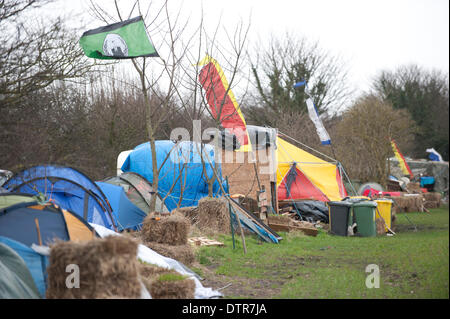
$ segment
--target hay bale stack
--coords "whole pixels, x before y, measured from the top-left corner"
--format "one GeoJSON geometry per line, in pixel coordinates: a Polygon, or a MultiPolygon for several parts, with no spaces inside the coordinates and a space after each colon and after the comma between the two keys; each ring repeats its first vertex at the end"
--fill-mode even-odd
{"type": "Polygon", "coordinates": [[[119,236],[111,236],[101,239],[95,239],[85,242],[58,242],[51,246],[50,263],[47,269],[48,275],[48,288],[46,294],[47,299],[67,299],[78,298],[82,299],[109,298],[140,298],[141,290],[138,273],[137,258],[137,242],[127,237],[119,236]],[[66,280],[70,273],[66,272],[66,267],[71,264],[78,265],[80,288],[67,288],[66,280]]]}
{"type": "Polygon", "coordinates": [[[151,282],[150,289],[150,293],[153,299],[194,299],[195,295],[195,283],[192,279],[182,276],[178,274],[162,274],[155,280],[151,282]]]}
{"type": "Polygon", "coordinates": [[[428,193],[424,193],[423,196],[425,201],[424,206],[424,207],[428,209],[435,208],[439,208],[441,204],[441,200],[442,196],[440,193],[434,192],[430,192],[428,193]]]}
{"type": "Polygon", "coordinates": [[[417,195],[415,196],[392,196],[391,198],[394,202],[393,212],[395,213],[408,212],[422,212],[423,210],[424,197],[421,195],[417,195]]]}
{"type": "Polygon", "coordinates": [[[179,213],[173,213],[166,216],[160,216],[153,214],[148,215],[144,220],[140,238],[145,242],[153,242],[171,245],[186,245],[190,226],[190,223],[188,219],[179,213]]]}
{"type": "Polygon", "coordinates": [[[148,247],[160,254],[167,257],[174,259],[182,263],[187,265],[191,265],[195,260],[195,256],[193,248],[190,244],[180,245],[175,245],[177,246],[171,245],[152,242],[145,242],[144,244],[148,247]]]}
{"type": "Polygon", "coordinates": [[[206,197],[199,200],[197,210],[198,215],[196,225],[200,230],[215,233],[230,233],[230,219],[228,203],[224,198],[216,198],[206,197]]]}

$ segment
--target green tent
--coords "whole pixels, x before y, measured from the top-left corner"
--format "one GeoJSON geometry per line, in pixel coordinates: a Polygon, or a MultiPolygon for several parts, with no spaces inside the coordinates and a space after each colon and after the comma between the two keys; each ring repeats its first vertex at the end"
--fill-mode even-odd
{"type": "Polygon", "coordinates": [[[0,299],[39,299],[39,293],[30,272],[22,258],[12,249],[3,243],[0,243],[0,299]]]}
{"type": "Polygon", "coordinates": [[[8,207],[19,203],[28,202],[33,202],[37,201],[37,197],[28,194],[14,193],[3,193],[1,194],[0,195],[0,209],[8,207]]]}

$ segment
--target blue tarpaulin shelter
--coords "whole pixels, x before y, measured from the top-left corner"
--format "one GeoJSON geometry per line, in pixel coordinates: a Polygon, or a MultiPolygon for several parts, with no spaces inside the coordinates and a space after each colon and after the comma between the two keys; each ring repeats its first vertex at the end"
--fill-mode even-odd
{"type": "Polygon", "coordinates": [[[45,195],[48,200],[52,200],[63,208],[74,212],[89,222],[101,225],[110,229],[115,229],[115,224],[111,207],[106,197],[101,190],[91,179],[81,172],[73,168],[56,165],[43,165],[31,167],[16,174],[4,183],[3,186],[12,192],[20,192],[35,195],[41,193],[45,195]]]}
{"type": "Polygon", "coordinates": [[[117,227],[119,231],[126,229],[139,230],[142,224],[143,220],[146,216],[146,213],[139,208],[130,201],[122,187],[115,185],[103,182],[96,182],[108,199],[111,205],[114,217],[117,223],[117,227]]]}
{"type": "MultiPolygon", "coordinates": [[[[158,192],[162,199],[166,197],[165,204],[170,211],[177,207],[177,204],[181,197],[181,207],[190,206],[197,206],[198,200],[204,197],[208,196],[208,186],[206,176],[210,179],[214,176],[213,167],[215,167],[219,175],[220,181],[215,180],[212,188],[213,196],[220,196],[221,192],[219,182],[225,187],[225,183],[221,177],[221,168],[220,164],[215,162],[214,147],[210,145],[201,144],[196,142],[185,141],[177,143],[167,140],[160,140],[156,142],[157,165],[161,168],[159,174],[158,192]]],[[[136,147],[127,157],[121,168],[122,172],[134,172],[141,175],[153,185],[153,179],[152,158],[150,144],[149,141],[136,147]]]]}

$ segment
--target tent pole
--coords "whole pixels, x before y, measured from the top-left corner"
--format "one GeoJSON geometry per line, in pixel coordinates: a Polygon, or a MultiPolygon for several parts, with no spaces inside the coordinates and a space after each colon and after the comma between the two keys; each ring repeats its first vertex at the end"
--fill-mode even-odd
{"type": "MultiPolygon", "coordinates": [[[[230,202],[228,202],[230,218],[230,227],[232,236],[233,246],[233,251],[235,248],[235,244],[234,231],[232,223],[232,208],[230,202]]],[[[229,189],[228,176],[225,177],[225,178],[227,186],[228,191],[229,189]]],[[[238,216],[235,217],[238,219],[238,216]]]]}
{"type": "Polygon", "coordinates": [[[342,165],[339,162],[339,166],[342,171],[343,172],[351,187],[353,192],[354,196],[357,196],[357,193],[351,181],[342,165]]]}

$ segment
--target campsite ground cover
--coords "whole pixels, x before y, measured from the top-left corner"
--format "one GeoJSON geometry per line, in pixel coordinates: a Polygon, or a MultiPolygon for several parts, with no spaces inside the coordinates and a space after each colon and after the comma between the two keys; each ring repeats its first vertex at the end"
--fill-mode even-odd
{"type": "Polygon", "coordinates": [[[243,254],[240,238],[236,237],[236,249],[233,251],[231,236],[223,236],[216,238],[225,242],[226,247],[201,247],[197,253],[199,265],[193,269],[198,271],[205,279],[204,285],[216,288],[226,287],[222,291],[227,298],[391,298],[449,298],[449,211],[447,207],[431,210],[431,214],[421,213],[397,214],[397,234],[391,238],[386,236],[371,238],[332,236],[321,230],[316,238],[294,233],[281,233],[283,240],[278,244],[263,243],[253,236],[246,236],[247,254],[243,254]],[[365,270],[368,264],[377,264],[380,270],[380,288],[368,289],[365,284],[368,274],[365,270]],[[418,227],[416,231],[406,217],[418,227]]]}

